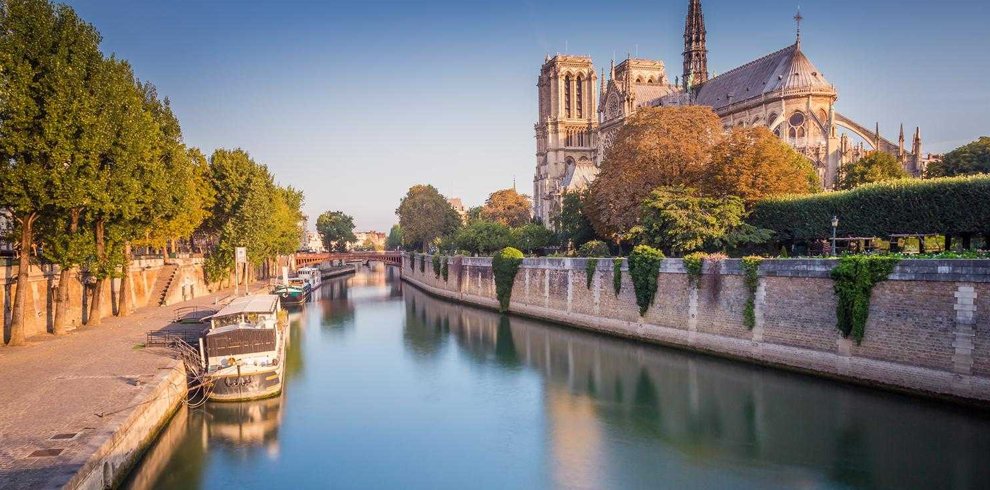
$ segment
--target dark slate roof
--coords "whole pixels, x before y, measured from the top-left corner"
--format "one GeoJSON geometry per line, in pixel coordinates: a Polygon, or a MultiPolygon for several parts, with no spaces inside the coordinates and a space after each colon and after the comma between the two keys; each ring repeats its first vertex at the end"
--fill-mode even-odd
{"type": "Polygon", "coordinates": [[[820,90],[826,93],[834,93],[834,88],[802,52],[798,43],[741,66],[711,79],[700,87],[695,103],[713,107],[716,111],[731,104],[783,90],[820,90]]]}

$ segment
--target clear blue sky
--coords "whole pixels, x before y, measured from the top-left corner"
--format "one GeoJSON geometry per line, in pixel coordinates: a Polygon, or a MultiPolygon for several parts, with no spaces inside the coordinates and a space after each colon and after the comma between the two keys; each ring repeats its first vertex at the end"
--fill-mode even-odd
{"type": "MultiPolygon", "coordinates": [[[[591,54],[600,68],[628,53],[665,60],[670,77],[680,73],[683,23],[688,0],[607,2],[529,0],[425,2],[205,1],[72,0],[67,2],[103,33],[103,50],[130,60],[140,78],[154,82],[170,99],[183,127],[186,142],[210,153],[217,147],[243,147],[271,169],[279,181],[304,190],[311,223],[322,210],[338,209],[354,216],[359,229],[386,230],[395,221],[394,210],[409,185],[431,182],[446,195],[462,197],[467,205],[480,204],[491,191],[511,186],[514,175],[522,192],[531,193],[535,156],[536,78],[545,53],[591,54]]],[[[839,110],[870,127],[877,120],[885,137],[896,139],[898,125],[921,126],[927,151],[942,152],[990,132],[990,32],[990,9],[986,0],[804,0],[803,50],[840,92],[839,110]]],[[[793,43],[796,0],[704,0],[711,70],[719,73],[793,43]]]]}

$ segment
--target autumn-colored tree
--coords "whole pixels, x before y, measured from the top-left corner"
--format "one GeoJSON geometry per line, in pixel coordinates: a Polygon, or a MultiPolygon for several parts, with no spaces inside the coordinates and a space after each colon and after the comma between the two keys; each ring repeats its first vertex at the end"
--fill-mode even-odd
{"type": "Polygon", "coordinates": [[[864,184],[904,178],[909,176],[901,164],[894,156],[884,152],[876,151],[855,162],[843,166],[841,170],[841,176],[838,187],[843,190],[849,190],[864,184]]]}
{"type": "Polygon", "coordinates": [[[789,145],[782,141],[764,126],[749,128],[734,128],[712,148],[712,161],[705,167],[697,188],[703,195],[717,197],[737,196],[748,204],[767,197],[788,194],[803,194],[817,192],[821,186],[816,172],[810,160],[799,154],[789,145]]]}
{"type": "Polygon", "coordinates": [[[417,249],[421,249],[425,252],[433,241],[445,235],[451,234],[457,230],[461,223],[460,217],[444,196],[441,195],[437,189],[430,185],[415,185],[409,189],[396,210],[396,214],[399,218],[405,244],[417,249]]]}
{"type": "Polygon", "coordinates": [[[482,219],[497,222],[510,227],[518,227],[530,222],[532,209],[530,200],[527,196],[519,194],[515,189],[504,189],[491,193],[480,213],[482,219]]]}
{"type": "Polygon", "coordinates": [[[638,110],[619,131],[611,148],[607,151],[598,176],[590,186],[588,198],[584,208],[596,232],[601,236],[619,238],[636,224],[641,204],[657,186],[694,185],[702,175],[703,170],[710,160],[712,147],[723,134],[720,119],[710,108],[698,106],[678,107],[645,107],[638,110]]]}

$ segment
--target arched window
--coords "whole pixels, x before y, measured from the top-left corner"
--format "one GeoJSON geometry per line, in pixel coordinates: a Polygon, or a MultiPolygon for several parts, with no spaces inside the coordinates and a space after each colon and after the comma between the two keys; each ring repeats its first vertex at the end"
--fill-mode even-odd
{"type": "Polygon", "coordinates": [[[568,118],[572,117],[571,110],[571,98],[572,94],[571,85],[571,79],[570,75],[566,75],[564,81],[564,93],[565,117],[568,118]]]}
{"type": "Polygon", "coordinates": [[[576,99],[577,117],[582,119],[583,115],[583,79],[582,75],[578,75],[577,79],[576,92],[576,99]]]}

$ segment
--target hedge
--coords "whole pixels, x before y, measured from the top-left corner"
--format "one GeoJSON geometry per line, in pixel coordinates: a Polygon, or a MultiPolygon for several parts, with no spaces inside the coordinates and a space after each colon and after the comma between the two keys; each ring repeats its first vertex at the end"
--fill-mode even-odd
{"type": "Polygon", "coordinates": [[[832,237],[831,219],[835,216],[839,218],[838,236],[883,237],[892,234],[924,233],[958,235],[965,234],[990,235],[990,175],[975,176],[928,179],[905,179],[865,185],[852,190],[803,196],[787,196],[767,199],[756,203],[748,220],[751,225],[775,231],[777,241],[822,239],[832,237]]]}

